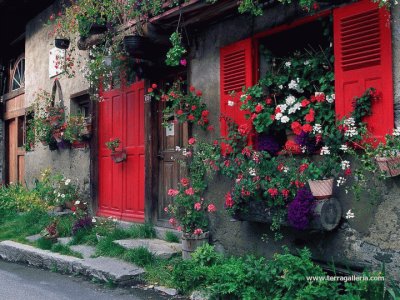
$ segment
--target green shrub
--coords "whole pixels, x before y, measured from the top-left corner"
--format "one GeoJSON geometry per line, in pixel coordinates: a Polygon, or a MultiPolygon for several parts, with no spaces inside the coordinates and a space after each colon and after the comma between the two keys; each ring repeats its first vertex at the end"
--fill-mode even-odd
{"type": "Polygon", "coordinates": [[[171,231],[167,231],[165,234],[165,239],[167,242],[174,243],[180,243],[180,240],[178,236],[172,232],[171,231]]]}
{"type": "Polygon", "coordinates": [[[215,247],[208,244],[203,245],[203,246],[198,248],[192,255],[192,257],[193,261],[201,266],[210,266],[217,263],[218,261],[222,259],[222,255],[216,252],[214,248],[215,247]]]}
{"type": "Polygon", "coordinates": [[[148,238],[148,239],[157,237],[156,236],[156,233],[154,228],[152,224],[148,223],[144,223],[146,224],[137,224],[133,225],[126,230],[130,238],[148,238]]]}
{"type": "Polygon", "coordinates": [[[155,261],[155,257],[153,253],[150,252],[147,248],[143,247],[139,247],[134,249],[130,249],[125,252],[123,256],[123,259],[127,261],[135,264],[141,267],[143,267],[152,263],[155,261]]]}
{"type": "Polygon", "coordinates": [[[53,241],[46,239],[42,237],[43,238],[39,238],[36,242],[36,246],[41,249],[46,250],[50,250],[53,246],[53,241]]]}

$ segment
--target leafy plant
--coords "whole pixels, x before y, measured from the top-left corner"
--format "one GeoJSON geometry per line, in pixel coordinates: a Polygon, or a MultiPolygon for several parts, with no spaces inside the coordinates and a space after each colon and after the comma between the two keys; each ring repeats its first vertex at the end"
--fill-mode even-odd
{"type": "Polygon", "coordinates": [[[167,231],[165,234],[165,239],[167,242],[174,243],[180,243],[180,240],[178,236],[174,233],[170,231],[167,231]]]}
{"type": "Polygon", "coordinates": [[[155,261],[155,257],[153,253],[150,252],[147,248],[143,247],[139,247],[134,249],[130,249],[125,252],[123,256],[124,260],[131,262],[139,266],[143,267],[152,263],[155,261]]]}
{"type": "Polygon", "coordinates": [[[175,31],[175,32],[171,34],[170,39],[172,46],[168,51],[166,55],[166,59],[165,61],[166,65],[171,66],[179,66],[181,60],[183,55],[187,52],[185,48],[183,47],[182,42],[181,43],[182,38],[181,34],[177,31],[175,31]]]}
{"type": "Polygon", "coordinates": [[[109,139],[111,140],[105,143],[105,144],[107,148],[113,152],[115,152],[116,148],[118,148],[120,146],[120,142],[119,138],[112,138],[114,139],[109,139]]]}

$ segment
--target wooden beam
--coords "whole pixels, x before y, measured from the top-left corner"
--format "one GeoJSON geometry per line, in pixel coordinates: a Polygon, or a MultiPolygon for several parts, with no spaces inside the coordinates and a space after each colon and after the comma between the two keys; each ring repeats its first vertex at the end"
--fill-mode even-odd
{"type": "Polygon", "coordinates": [[[25,108],[21,108],[19,109],[7,112],[4,115],[4,120],[8,120],[19,117],[20,116],[24,116],[26,112],[26,110],[25,108]]]}

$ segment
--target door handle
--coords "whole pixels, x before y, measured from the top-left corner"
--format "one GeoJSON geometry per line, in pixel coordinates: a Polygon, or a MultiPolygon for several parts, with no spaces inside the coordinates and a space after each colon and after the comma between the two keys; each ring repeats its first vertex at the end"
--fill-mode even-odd
{"type": "Polygon", "coordinates": [[[164,158],[164,156],[160,154],[158,154],[157,157],[159,160],[163,160],[164,158]]]}

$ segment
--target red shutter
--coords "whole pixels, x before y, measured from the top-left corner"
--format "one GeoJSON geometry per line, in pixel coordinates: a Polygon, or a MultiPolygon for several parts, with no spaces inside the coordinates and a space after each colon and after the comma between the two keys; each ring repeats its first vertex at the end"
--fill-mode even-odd
{"type": "Polygon", "coordinates": [[[334,10],[334,17],[335,82],[336,104],[336,113],[339,118],[349,115],[353,109],[352,103],[355,96],[361,96],[366,89],[372,87],[376,88],[382,97],[372,105],[372,115],[366,118],[369,130],[375,137],[380,138],[391,131],[394,125],[392,62],[392,49],[389,13],[384,9],[379,9],[377,5],[369,1],[363,1],[334,10]]]}
{"type": "MultiPolygon", "coordinates": [[[[220,49],[220,91],[221,97],[220,102],[221,116],[230,118],[238,124],[242,124],[247,121],[244,116],[245,112],[240,110],[241,103],[240,98],[243,86],[248,87],[253,84],[252,53],[252,40],[249,38],[220,49]],[[230,96],[231,92],[236,92],[235,97],[230,96]],[[234,101],[234,106],[229,105],[229,101],[234,101]]],[[[221,136],[227,136],[227,125],[224,119],[221,117],[220,127],[221,125],[221,136]]]]}

